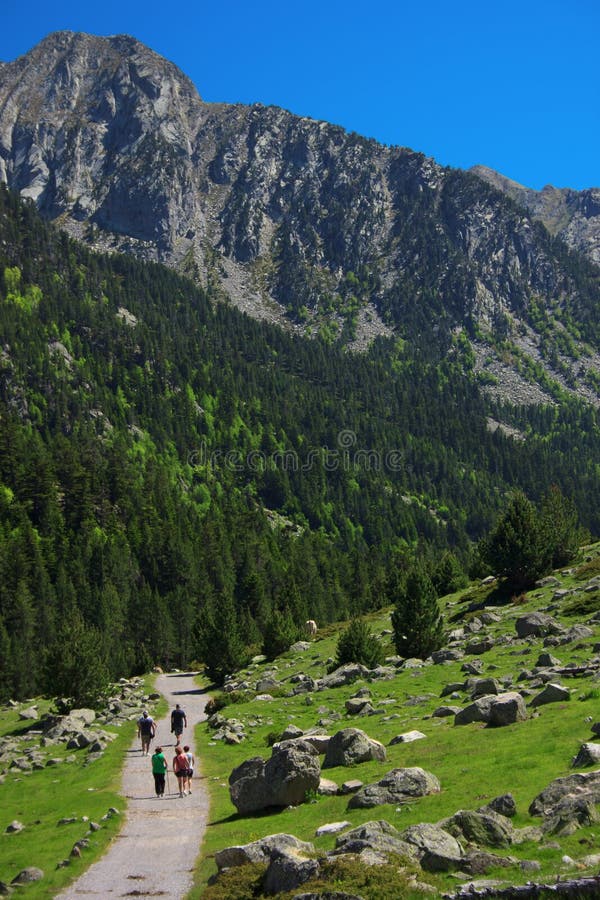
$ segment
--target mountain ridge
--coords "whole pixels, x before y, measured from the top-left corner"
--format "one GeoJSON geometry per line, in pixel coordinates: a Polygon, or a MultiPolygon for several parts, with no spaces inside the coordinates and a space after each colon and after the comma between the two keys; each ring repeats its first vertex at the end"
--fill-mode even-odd
{"type": "MultiPolygon", "coordinates": [[[[448,169],[408,148],[388,147],[334,125],[294,115],[276,107],[204,103],[192,82],[174,65],[129,36],[102,38],[60,31],[0,71],[0,179],[36,203],[43,215],[98,250],[120,250],[169,264],[255,316],[359,349],[376,335],[395,333],[412,340],[440,340],[447,348],[460,330],[487,348],[477,358],[483,369],[490,353],[500,363],[508,342],[511,373],[519,373],[519,354],[545,378],[596,403],[597,335],[595,323],[600,296],[597,272],[539,225],[532,213],[472,173],[448,169]]],[[[505,387],[495,368],[499,392],[505,387]]]]}
{"type": "Polygon", "coordinates": [[[600,264],[600,188],[592,187],[579,191],[569,188],[557,188],[549,184],[537,191],[524,186],[483,165],[472,166],[470,171],[508,195],[518,203],[531,211],[535,218],[542,222],[551,234],[559,236],[571,248],[586,255],[593,263],[600,264]]]}

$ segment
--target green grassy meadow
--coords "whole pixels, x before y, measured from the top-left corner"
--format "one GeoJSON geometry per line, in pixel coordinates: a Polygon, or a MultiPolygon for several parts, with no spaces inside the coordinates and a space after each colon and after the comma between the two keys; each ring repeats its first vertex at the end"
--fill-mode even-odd
{"type": "MultiPolygon", "coordinates": [[[[575,592],[554,600],[555,587],[539,588],[513,599],[494,586],[474,586],[442,599],[446,629],[461,627],[486,610],[500,617],[484,629],[496,640],[493,648],[479,657],[467,655],[460,661],[396,669],[390,680],[360,680],[340,688],[290,696],[290,678],[299,672],[318,678],[326,674],[345,623],[321,629],[307,651],[285,654],[273,663],[256,662],[238,675],[252,686],[266,674],[273,674],[280,683],[269,701],[256,699],[256,690],[241,692],[220,713],[244,723],[247,739],[237,746],[213,740],[214,733],[205,723],[196,727],[196,745],[202,784],[210,796],[209,822],[196,866],[195,884],[188,900],[259,900],[261,866],[245,866],[208,885],[216,870],[215,851],[283,831],[314,843],[317,853],[334,848],[335,836],[314,837],[318,826],[347,819],[353,826],[371,820],[384,819],[400,829],[422,822],[435,823],[461,809],[475,809],[502,793],[511,792],[517,805],[516,828],[542,824],[528,813],[529,804],[553,779],[573,772],[571,761],[582,743],[594,739],[589,726],[600,719],[600,681],[595,673],[560,679],[571,691],[571,700],[530,709],[527,721],[494,729],[478,723],[455,728],[453,717],[431,717],[439,705],[463,706],[468,700],[467,692],[440,698],[446,685],[467,680],[461,664],[479,658],[484,663],[480,677],[511,678],[510,690],[528,686],[518,675],[533,668],[543,647],[542,637],[507,642],[507,636],[516,637],[515,620],[527,611],[547,610],[566,627],[585,621],[600,609],[600,591],[587,593],[580,588],[600,572],[600,545],[594,545],[568,574],[559,574],[562,587],[575,592]],[[232,769],[251,756],[270,756],[270,745],[291,722],[304,730],[319,725],[329,734],[352,725],[385,744],[388,760],[326,770],[322,774],[340,784],[349,779],[373,782],[395,767],[419,766],[436,774],[443,790],[405,805],[348,810],[348,796],[315,796],[298,807],[239,816],[229,798],[228,779],[232,769]],[[367,686],[376,714],[352,717],[345,712],[345,701],[367,686]],[[389,746],[391,739],[411,729],[425,733],[425,740],[389,746]]],[[[45,871],[44,881],[18,890],[20,895],[35,899],[52,897],[103,853],[118,831],[126,805],[118,790],[122,765],[136,725],[132,721],[115,730],[117,736],[100,758],[89,765],[65,764],[24,773],[6,769],[0,784],[0,881],[9,882],[26,865],[36,865],[45,871]],[[74,843],[87,836],[91,844],[64,869],[56,866],[69,856],[74,843]],[[26,826],[19,834],[6,834],[6,826],[16,818],[26,826]],[[101,820],[111,806],[121,811],[117,817],[101,820]],[[101,830],[88,834],[88,821],[101,822],[101,830]],[[77,819],[69,825],[56,825],[63,816],[77,819]]],[[[393,858],[388,865],[371,867],[344,862],[328,870],[326,880],[308,884],[306,889],[335,889],[358,893],[367,900],[422,896],[424,883],[437,895],[462,883],[456,874],[430,875],[393,858]]],[[[571,836],[518,843],[496,853],[515,859],[510,868],[492,868],[487,877],[520,884],[532,877],[519,867],[522,860],[537,860],[536,882],[587,872],[578,860],[600,848],[600,824],[577,829],[571,836]]],[[[547,649],[565,665],[580,665],[594,657],[600,626],[593,623],[593,636],[547,649]]],[[[389,632],[391,608],[370,615],[368,622],[390,656],[395,652],[389,632]]],[[[19,720],[17,708],[0,710],[0,737],[36,727],[19,720]]],[[[63,747],[52,747],[52,756],[69,754],[63,747]]],[[[27,746],[39,745],[39,734],[32,734],[27,746]]]]}
{"type": "MultiPolygon", "coordinates": [[[[583,742],[594,740],[589,726],[600,718],[600,683],[591,675],[560,678],[572,693],[569,701],[528,709],[529,720],[500,728],[489,728],[480,723],[455,727],[453,717],[432,718],[431,714],[439,705],[466,705],[466,691],[457,699],[439,697],[445,685],[467,680],[460,665],[477,657],[466,655],[462,661],[399,670],[392,680],[360,680],[341,688],[260,701],[251,697],[223,708],[222,715],[242,721],[249,739],[236,746],[212,741],[212,732],[205,724],[197,728],[197,744],[205,784],[211,795],[211,812],[192,898],[226,898],[231,896],[261,897],[254,866],[228,876],[207,889],[207,881],[217,871],[212,856],[219,848],[251,841],[276,832],[288,832],[324,851],[335,847],[335,836],[314,837],[316,829],[327,822],[347,820],[354,826],[366,821],[384,819],[400,829],[416,823],[435,823],[461,809],[475,809],[507,791],[513,794],[518,811],[513,823],[516,828],[541,825],[541,819],[529,816],[528,807],[534,797],[554,779],[572,773],[571,762],[583,742]],[[443,788],[440,792],[401,806],[387,805],[365,810],[347,810],[348,796],[320,796],[298,807],[239,817],[229,798],[227,780],[232,769],[251,756],[270,756],[269,744],[290,722],[304,730],[322,724],[330,735],[347,726],[358,727],[387,746],[387,760],[325,770],[321,774],[341,784],[350,778],[372,783],[393,768],[419,766],[437,775],[443,788]],[[350,716],[345,712],[345,701],[367,686],[376,715],[350,716]],[[425,740],[388,746],[392,738],[411,729],[425,733],[425,740]]],[[[553,601],[554,587],[535,589],[525,597],[507,598],[494,586],[476,586],[443,599],[446,625],[451,629],[466,624],[485,609],[501,617],[486,629],[498,643],[480,657],[484,665],[480,677],[511,678],[510,690],[528,686],[517,679],[521,671],[534,668],[539,654],[546,648],[565,665],[580,665],[593,657],[600,626],[594,625],[594,636],[562,646],[545,648],[541,637],[502,643],[504,636],[516,637],[515,620],[524,613],[544,608],[568,628],[600,610],[600,593],[579,593],[553,601]]],[[[524,842],[497,853],[515,858],[512,868],[493,869],[489,876],[521,884],[532,878],[520,869],[521,860],[536,860],[542,866],[535,880],[542,881],[584,871],[576,860],[600,847],[600,826],[579,829],[572,836],[524,842]],[[562,862],[565,855],[575,860],[573,865],[562,862]]],[[[299,671],[316,678],[326,674],[328,658],[334,657],[341,626],[321,630],[308,651],[294,655],[289,653],[272,663],[259,663],[239,674],[251,684],[269,671],[287,685],[276,693],[288,693],[288,679],[299,671]]],[[[559,575],[562,588],[575,589],[600,572],[599,545],[587,550],[594,559],[574,567],[570,574],[559,575]]],[[[381,871],[366,889],[350,871],[341,880],[342,889],[360,891],[365,898],[389,897],[389,872],[381,871]]],[[[432,876],[419,872],[419,882],[429,882],[437,894],[461,882],[455,875],[432,876]]],[[[390,629],[390,609],[371,615],[369,623],[373,632],[380,635],[390,629]]],[[[386,653],[395,654],[390,635],[382,635],[386,653]]]]}
{"type": "MultiPolygon", "coordinates": [[[[75,756],[77,761],[21,772],[13,768],[6,769],[0,786],[0,880],[8,884],[25,867],[34,866],[44,870],[44,880],[19,888],[19,895],[35,900],[53,897],[103,854],[120,829],[127,802],[119,793],[122,766],[136,730],[136,723],[132,721],[117,727],[103,726],[104,730],[115,733],[117,737],[107,747],[101,757],[86,765],[86,750],[68,751],[62,743],[51,747],[52,758],[75,756]],[[90,845],[82,849],[80,857],[70,857],[74,844],[86,837],[90,845]],[[25,826],[21,832],[7,833],[5,827],[16,819],[25,826]],[[63,818],[72,818],[77,821],[63,825],[56,824],[63,818]],[[100,830],[90,832],[90,822],[100,824],[100,830]],[[117,809],[119,814],[104,818],[110,808],[117,809]],[[70,859],[67,867],[58,867],[59,862],[70,859]]],[[[40,747],[40,734],[35,734],[36,724],[19,720],[18,709],[2,709],[0,713],[0,737],[33,732],[24,747],[40,747]]],[[[41,714],[51,708],[50,701],[35,700],[41,714]]],[[[163,701],[157,708],[159,712],[165,705],[163,701]]]]}

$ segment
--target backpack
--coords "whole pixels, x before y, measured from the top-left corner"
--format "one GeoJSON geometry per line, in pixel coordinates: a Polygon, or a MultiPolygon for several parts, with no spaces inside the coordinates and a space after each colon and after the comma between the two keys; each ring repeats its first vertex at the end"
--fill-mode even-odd
{"type": "Polygon", "coordinates": [[[140,733],[144,735],[152,735],[152,726],[153,722],[151,718],[148,717],[140,719],[139,725],[140,729],[140,733]]]}
{"type": "Polygon", "coordinates": [[[188,760],[185,754],[178,754],[175,758],[175,769],[177,774],[182,774],[188,770],[188,760]]]}

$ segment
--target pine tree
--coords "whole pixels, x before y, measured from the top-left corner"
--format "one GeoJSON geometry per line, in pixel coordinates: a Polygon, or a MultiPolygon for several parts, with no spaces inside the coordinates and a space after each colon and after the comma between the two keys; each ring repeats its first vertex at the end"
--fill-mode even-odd
{"type": "Polygon", "coordinates": [[[449,552],[445,552],[441,557],[434,569],[432,577],[432,581],[438,596],[444,596],[447,594],[452,593],[466,586],[468,580],[457,559],[453,553],[449,552]]]}
{"type": "Polygon", "coordinates": [[[347,629],[341,634],[337,644],[336,655],[336,667],[352,662],[361,664],[371,669],[382,663],[384,656],[383,648],[364,620],[358,618],[352,620],[347,629]]]}
{"type": "Polygon", "coordinates": [[[232,597],[226,591],[216,598],[212,613],[205,617],[200,631],[201,637],[200,655],[204,661],[207,674],[212,679],[219,684],[223,682],[226,675],[231,674],[246,665],[249,659],[249,653],[241,634],[236,610],[232,597]]]}
{"type": "Polygon", "coordinates": [[[47,656],[45,668],[46,691],[51,695],[58,695],[69,697],[75,706],[85,706],[96,708],[108,689],[109,680],[108,667],[101,651],[102,645],[100,634],[93,628],[86,627],[80,613],[73,609],[71,613],[62,623],[47,656]]]}
{"type": "Polygon", "coordinates": [[[263,640],[263,652],[270,661],[278,656],[287,651],[292,644],[299,638],[298,629],[289,610],[285,609],[282,613],[278,610],[275,611],[270,621],[265,628],[263,640]]]}
{"type": "Polygon", "coordinates": [[[436,591],[427,573],[420,567],[414,567],[407,576],[402,596],[397,599],[396,607],[392,614],[392,625],[394,632],[394,642],[398,653],[403,656],[425,658],[442,645],[443,639],[443,629],[436,591]]]}
{"type": "Polygon", "coordinates": [[[586,534],[579,524],[579,519],[576,507],[572,500],[563,496],[559,488],[554,484],[543,499],[540,515],[544,543],[549,559],[549,568],[557,568],[566,565],[573,559],[581,545],[585,542],[586,534]]]}
{"type": "Polygon", "coordinates": [[[550,561],[548,552],[544,545],[544,536],[538,514],[534,506],[522,492],[517,492],[512,498],[507,508],[488,537],[482,542],[481,555],[495,574],[504,579],[514,590],[522,590],[530,585],[550,568],[550,561]]]}

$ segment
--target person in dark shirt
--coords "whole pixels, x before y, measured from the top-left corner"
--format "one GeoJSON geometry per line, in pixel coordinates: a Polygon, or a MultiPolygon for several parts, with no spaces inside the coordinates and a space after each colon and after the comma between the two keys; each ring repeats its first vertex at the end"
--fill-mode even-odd
{"type": "Polygon", "coordinates": [[[171,714],[171,731],[175,736],[176,743],[179,744],[184,728],[187,727],[187,720],[185,712],[181,709],[180,704],[177,703],[175,708],[171,714]]]}
{"type": "Polygon", "coordinates": [[[150,745],[155,735],[156,730],[156,726],[154,721],[145,709],[138,721],[138,736],[141,740],[142,754],[149,755],[150,745]]]}

